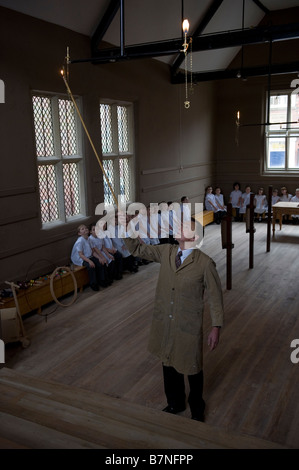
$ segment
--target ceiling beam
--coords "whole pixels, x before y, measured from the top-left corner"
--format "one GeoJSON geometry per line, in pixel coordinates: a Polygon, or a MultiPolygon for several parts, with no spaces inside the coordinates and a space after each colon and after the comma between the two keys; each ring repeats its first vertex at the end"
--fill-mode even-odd
{"type": "Polygon", "coordinates": [[[111,0],[106,10],[91,39],[91,45],[92,55],[97,52],[98,47],[110,25],[116,14],[120,6],[120,0],[111,0]]]}
{"type": "Polygon", "coordinates": [[[270,13],[270,10],[266,7],[258,0],[251,0],[266,14],[270,13]]]}
{"type": "MultiPolygon", "coordinates": [[[[299,61],[295,62],[280,64],[272,64],[269,68],[269,64],[262,66],[250,67],[242,69],[242,76],[243,77],[239,78],[244,80],[251,77],[266,76],[270,74],[275,75],[297,73],[299,72],[299,61]]],[[[210,81],[237,78],[238,73],[240,73],[240,68],[236,69],[228,69],[215,71],[205,72],[198,72],[192,74],[192,80],[195,84],[199,82],[206,81],[210,81]]],[[[185,83],[185,73],[181,72],[172,78],[172,84],[181,84],[185,83]]],[[[188,81],[190,84],[190,73],[188,76],[188,81]]]]}
{"type": "MultiPolygon", "coordinates": [[[[261,26],[252,28],[209,34],[193,38],[192,46],[193,52],[239,46],[253,44],[258,44],[299,38],[299,23],[290,24],[261,26]]],[[[101,64],[118,61],[142,58],[152,58],[175,54],[180,52],[182,45],[182,39],[172,39],[172,40],[141,44],[126,46],[125,53],[122,57],[120,53],[120,48],[116,47],[107,49],[99,50],[90,58],[86,59],[79,59],[71,60],[71,63],[87,62],[91,62],[95,64],[101,64]]]]}
{"type": "Polygon", "coordinates": [[[294,39],[299,38],[299,23],[293,24],[273,25],[265,26],[265,25],[254,28],[223,32],[194,38],[192,44],[193,51],[200,51],[214,49],[218,49],[253,44],[258,44],[284,40],[289,39],[294,39]]]}
{"type": "MultiPolygon", "coordinates": [[[[223,2],[223,0],[214,0],[213,2],[206,12],[203,18],[198,25],[192,35],[192,36],[197,37],[195,36],[200,36],[220,6],[223,2]]],[[[171,74],[174,75],[176,74],[180,66],[184,60],[185,59],[185,55],[182,51],[175,60],[171,68],[171,74]]]]}

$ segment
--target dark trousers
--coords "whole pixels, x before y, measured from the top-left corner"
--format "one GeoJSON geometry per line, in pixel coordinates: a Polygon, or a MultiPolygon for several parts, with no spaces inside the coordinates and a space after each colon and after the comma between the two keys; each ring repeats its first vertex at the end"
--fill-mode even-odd
{"type": "Polygon", "coordinates": [[[87,268],[89,279],[90,285],[93,286],[101,285],[106,282],[107,274],[107,269],[106,265],[101,265],[101,264],[98,259],[93,256],[89,258],[94,262],[95,266],[95,268],[91,268],[88,262],[84,261],[83,260],[83,265],[87,268]]]}
{"type": "Polygon", "coordinates": [[[227,212],[225,211],[217,211],[216,213],[215,211],[214,217],[216,224],[220,224],[223,217],[226,216],[227,212]]]}
{"type": "Polygon", "coordinates": [[[112,284],[113,280],[118,280],[122,278],[123,270],[123,258],[120,252],[116,251],[113,255],[114,259],[108,265],[108,282],[112,284]]]}
{"type": "MultiPolygon", "coordinates": [[[[186,401],[185,387],[184,374],[179,373],[173,367],[163,366],[164,388],[168,405],[180,409],[184,409],[186,401]]],[[[192,417],[196,416],[196,417],[200,416],[204,413],[205,403],[202,396],[203,392],[203,370],[198,373],[193,375],[188,375],[189,387],[190,389],[188,399],[192,417]]]]}
{"type": "Polygon", "coordinates": [[[137,272],[138,270],[138,268],[136,260],[131,254],[130,256],[123,258],[123,270],[126,271],[133,272],[137,272]]]}
{"type": "Polygon", "coordinates": [[[118,280],[122,278],[123,270],[123,259],[122,254],[118,251],[116,251],[113,256],[114,256],[114,264],[115,262],[114,271],[114,279],[118,280]]]}

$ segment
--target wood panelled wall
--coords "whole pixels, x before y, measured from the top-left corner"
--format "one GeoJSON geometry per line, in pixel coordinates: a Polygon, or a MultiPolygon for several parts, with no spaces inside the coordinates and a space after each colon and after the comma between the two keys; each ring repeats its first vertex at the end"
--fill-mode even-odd
{"type": "MultiPolygon", "coordinates": [[[[60,73],[68,45],[72,59],[90,57],[90,38],[66,29],[4,8],[0,8],[1,79],[5,85],[5,103],[0,105],[1,170],[0,175],[0,285],[6,280],[24,280],[50,272],[57,266],[68,264],[79,223],[90,223],[96,220],[95,208],[103,199],[103,186],[101,170],[87,139],[84,135],[84,151],[86,159],[86,216],[73,223],[55,226],[48,229],[42,228],[39,215],[39,203],[31,95],[32,90],[60,93],[66,92],[60,73]]],[[[101,151],[99,113],[99,102],[101,98],[133,102],[135,119],[136,189],[135,199],[145,204],[167,200],[179,201],[182,195],[190,196],[191,202],[202,202],[206,186],[216,175],[215,140],[213,133],[214,113],[214,83],[199,84],[194,89],[189,110],[184,109],[185,90],[183,85],[171,85],[168,65],[155,60],[148,59],[122,63],[95,66],[89,63],[71,65],[70,70],[70,84],[73,94],[82,96],[83,114],[85,122],[99,155],[101,151]]]]}
{"type": "MultiPolygon", "coordinates": [[[[220,82],[202,82],[194,86],[190,109],[184,109],[185,85],[171,85],[169,66],[156,60],[142,60],[95,66],[89,63],[72,65],[70,79],[72,92],[82,97],[84,120],[98,152],[101,153],[99,117],[99,102],[101,98],[134,102],[136,200],[146,204],[163,200],[179,201],[182,195],[189,196],[192,203],[203,202],[205,186],[220,184],[227,199],[234,181],[239,180],[243,186],[249,182],[255,191],[259,184],[280,186],[286,183],[292,193],[299,183],[296,177],[274,179],[262,174],[261,163],[264,156],[264,138],[260,127],[240,128],[237,136],[235,123],[236,111],[240,109],[242,121],[249,123],[264,120],[267,78],[242,80],[224,80],[220,82]]],[[[68,264],[78,225],[82,222],[88,224],[96,220],[95,208],[103,199],[103,186],[101,170],[86,137],[84,137],[84,152],[86,159],[86,215],[73,223],[55,226],[49,229],[42,228],[40,221],[37,172],[31,99],[31,90],[62,93],[66,91],[60,73],[68,45],[72,59],[90,57],[90,39],[67,29],[0,7],[1,80],[5,83],[5,103],[0,105],[1,172],[0,179],[0,284],[7,279],[16,281],[44,274],[56,266],[68,264]]],[[[298,42],[285,41],[285,51],[275,49],[275,60],[297,60],[298,42]]],[[[282,76],[273,79],[273,87],[278,79],[280,86],[289,86],[293,76],[282,76]]],[[[261,48],[261,63],[267,62],[267,46],[261,48]]],[[[257,48],[249,54],[257,58],[257,48]]],[[[246,47],[244,58],[247,62],[249,55],[246,47]]]]}
{"type": "MultiPolygon", "coordinates": [[[[266,122],[267,94],[269,90],[293,90],[291,83],[294,79],[298,79],[298,73],[282,75],[266,75],[262,77],[240,78],[218,81],[216,85],[216,97],[217,119],[215,125],[215,138],[217,145],[216,156],[217,164],[216,179],[210,183],[221,186],[227,202],[234,182],[237,181],[241,183],[241,191],[248,184],[252,186],[252,190],[256,192],[259,186],[263,186],[267,194],[269,185],[280,190],[281,186],[287,186],[290,193],[295,194],[295,189],[299,187],[299,173],[286,176],[280,176],[276,174],[269,175],[264,173],[263,163],[265,156],[265,126],[253,125],[266,122]],[[237,129],[236,124],[237,110],[241,113],[240,123],[248,126],[237,129]]],[[[244,46],[243,51],[243,67],[267,66],[277,64],[289,63],[298,61],[299,40],[286,40],[279,42],[273,42],[271,48],[269,44],[244,46]]],[[[284,24],[293,23],[299,15],[299,6],[272,13],[264,19],[262,23],[284,24]]],[[[234,69],[241,69],[242,59],[240,51],[230,66],[234,69]]]]}

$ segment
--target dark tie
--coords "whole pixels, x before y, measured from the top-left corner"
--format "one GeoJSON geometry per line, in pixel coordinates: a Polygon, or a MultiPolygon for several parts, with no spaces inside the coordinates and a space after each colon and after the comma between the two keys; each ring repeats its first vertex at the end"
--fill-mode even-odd
{"type": "Polygon", "coordinates": [[[176,267],[178,270],[179,266],[180,268],[181,262],[182,251],[179,251],[176,256],[175,261],[176,267]]]}

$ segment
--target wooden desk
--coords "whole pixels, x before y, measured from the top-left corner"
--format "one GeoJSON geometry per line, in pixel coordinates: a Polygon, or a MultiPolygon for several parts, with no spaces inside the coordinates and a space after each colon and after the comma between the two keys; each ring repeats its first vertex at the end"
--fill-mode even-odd
{"type": "Polygon", "coordinates": [[[298,202],[278,202],[272,206],[273,212],[272,226],[273,230],[273,237],[274,235],[275,229],[275,225],[277,218],[279,221],[280,229],[281,231],[282,225],[282,216],[285,215],[299,214],[299,206],[298,202]]]}

